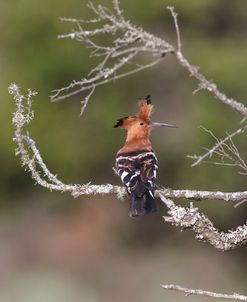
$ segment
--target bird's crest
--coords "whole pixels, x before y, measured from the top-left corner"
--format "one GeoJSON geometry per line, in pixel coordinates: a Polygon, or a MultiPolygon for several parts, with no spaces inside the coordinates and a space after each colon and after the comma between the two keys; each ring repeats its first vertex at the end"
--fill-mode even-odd
{"type": "Polygon", "coordinates": [[[115,128],[123,126],[125,120],[129,118],[127,117],[122,118],[118,119],[115,125],[114,124],[114,128],[115,128]]]}
{"type": "Polygon", "coordinates": [[[151,123],[150,120],[151,112],[152,114],[153,105],[151,105],[151,96],[149,95],[144,99],[140,99],[138,107],[139,107],[139,110],[136,116],[129,116],[118,119],[115,125],[114,124],[114,128],[120,127],[121,128],[126,128],[133,123],[139,122],[143,122],[142,121],[148,125],[151,123]]]}
{"type": "Polygon", "coordinates": [[[153,105],[151,103],[151,97],[149,94],[146,98],[139,101],[139,108],[138,117],[148,123],[149,121],[150,123],[150,117],[152,113],[153,105]]]}

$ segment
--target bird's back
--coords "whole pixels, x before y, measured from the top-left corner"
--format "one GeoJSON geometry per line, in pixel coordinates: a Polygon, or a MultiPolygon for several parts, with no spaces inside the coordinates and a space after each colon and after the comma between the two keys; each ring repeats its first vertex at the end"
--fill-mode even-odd
{"type": "Polygon", "coordinates": [[[156,157],[154,153],[151,149],[140,149],[135,151],[129,152],[123,152],[121,149],[118,153],[116,159],[116,170],[122,181],[127,188],[128,192],[131,196],[131,204],[129,212],[129,216],[136,216],[145,214],[156,211],[156,207],[154,201],[153,194],[156,187],[156,172],[158,168],[157,161],[156,157]]]}

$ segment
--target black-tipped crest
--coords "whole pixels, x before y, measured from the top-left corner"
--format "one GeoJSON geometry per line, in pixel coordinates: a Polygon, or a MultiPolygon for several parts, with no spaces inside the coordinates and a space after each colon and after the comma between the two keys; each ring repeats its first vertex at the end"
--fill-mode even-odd
{"type": "Polygon", "coordinates": [[[122,125],[123,125],[124,120],[128,118],[129,117],[124,117],[120,119],[118,119],[116,123],[113,127],[116,128],[122,125]]]}
{"type": "Polygon", "coordinates": [[[151,96],[152,95],[147,95],[146,98],[147,104],[151,104],[152,99],[151,96]]]}

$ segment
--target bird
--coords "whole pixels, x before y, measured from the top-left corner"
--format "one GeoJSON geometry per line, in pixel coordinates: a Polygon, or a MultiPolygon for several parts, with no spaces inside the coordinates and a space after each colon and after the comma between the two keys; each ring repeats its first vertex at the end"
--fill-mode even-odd
{"type": "Polygon", "coordinates": [[[115,128],[127,129],[127,137],[123,147],[119,149],[116,155],[115,172],[120,177],[122,182],[125,186],[130,197],[130,205],[128,213],[130,217],[134,217],[151,213],[156,212],[157,208],[154,198],[154,193],[158,186],[156,179],[158,167],[158,161],[154,152],[149,138],[151,133],[152,128],[156,126],[171,127],[175,128],[176,126],[171,124],[152,122],[150,118],[153,110],[152,100],[150,95],[147,95],[146,98],[140,99],[138,105],[138,113],[134,116],[128,116],[118,119],[114,127],[115,128]]]}

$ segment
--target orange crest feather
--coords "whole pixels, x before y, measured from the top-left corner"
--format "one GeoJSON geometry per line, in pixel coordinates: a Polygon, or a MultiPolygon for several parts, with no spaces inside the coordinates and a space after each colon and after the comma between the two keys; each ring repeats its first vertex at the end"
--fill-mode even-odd
{"type": "Polygon", "coordinates": [[[138,117],[146,122],[150,122],[150,117],[152,113],[153,107],[154,106],[149,103],[148,103],[146,99],[144,100],[139,101],[139,110],[138,117]]]}

